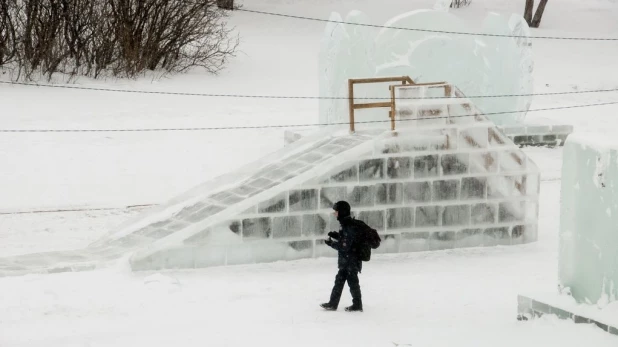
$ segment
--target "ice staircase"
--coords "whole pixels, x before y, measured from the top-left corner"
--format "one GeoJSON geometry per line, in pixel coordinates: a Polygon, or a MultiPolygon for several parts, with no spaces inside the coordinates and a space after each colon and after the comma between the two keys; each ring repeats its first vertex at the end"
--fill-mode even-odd
{"type": "Polygon", "coordinates": [[[153,270],[171,268],[192,268],[285,260],[336,255],[323,242],[326,232],[339,229],[331,209],[334,202],[344,199],[351,203],[356,217],[366,221],[380,232],[384,241],[377,252],[389,253],[477,246],[510,245],[535,241],[538,215],[539,174],[535,164],[528,158],[453,86],[410,86],[396,89],[399,94],[430,95],[433,88],[444,88],[454,97],[443,101],[413,99],[400,102],[392,108],[399,125],[395,132],[378,125],[353,132],[340,127],[327,127],[255,162],[196,187],[163,205],[153,208],[130,220],[103,238],[83,249],[0,258],[0,276],[87,270],[107,266],[125,258],[134,270],[153,270]]]}

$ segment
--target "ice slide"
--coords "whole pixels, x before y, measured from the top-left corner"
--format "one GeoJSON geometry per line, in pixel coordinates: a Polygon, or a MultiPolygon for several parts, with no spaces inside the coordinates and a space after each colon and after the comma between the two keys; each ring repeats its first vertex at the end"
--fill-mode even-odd
{"type": "MultiPolygon", "coordinates": [[[[351,202],[356,216],[378,229],[384,241],[378,252],[403,252],[477,246],[509,245],[535,241],[538,213],[539,174],[535,164],[531,161],[453,86],[448,86],[455,97],[441,101],[413,99],[399,102],[396,111],[398,128],[393,133],[384,123],[352,132],[340,127],[326,127],[260,160],[194,188],[163,205],[150,209],[84,249],[0,258],[0,276],[40,272],[45,273],[87,270],[106,266],[121,259],[128,261],[134,270],[150,270],[170,268],[194,268],[222,265],[263,262],[335,255],[322,241],[326,233],[339,227],[331,214],[332,203],[343,198],[351,202]]],[[[398,93],[422,95],[435,86],[412,86],[398,89],[398,93]]]]}

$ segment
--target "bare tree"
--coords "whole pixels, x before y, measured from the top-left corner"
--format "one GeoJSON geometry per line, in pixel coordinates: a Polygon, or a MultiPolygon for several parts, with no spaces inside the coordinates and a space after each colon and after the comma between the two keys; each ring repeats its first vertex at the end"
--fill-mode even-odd
{"type": "Polygon", "coordinates": [[[185,71],[192,67],[201,67],[216,74],[234,54],[239,42],[225,22],[226,11],[219,9],[216,0],[203,0],[198,3],[173,0],[0,0],[0,68],[12,68],[18,70],[18,75],[31,79],[35,73],[51,77],[56,71],[71,76],[84,75],[96,78],[107,74],[115,76],[133,77],[147,70],[159,70],[165,73],[185,71]]]}
{"type": "Polygon", "coordinates": [[[60,36],[62,25],[62,19],[59,0],[24,0],[24,5],[20,9],[21,14],[19,19],[22,30],[20,37],[20,47],[24,47],[17,53],[22,55],[21,62],[23,71],[29,79],[35,72],[39,72],[50,77],[58,68],[66,56],[62,44],[57,40],[60,36]]]}
{"type": "Polygon", "coordinates": [[[541,0],[533,18],[534,0],[526,0],[524,12],[524,18],[530,27],[534,28],[538,28],[540,25],[541,19],[548,1],[549,0],[541,0]]]}
{"type": "Polygon", "coordinates": [[[524,18],[530,27],[531,23],[533,14],[534,0],[526,0],[526,2],[524,12],[524,18]]]}
{"type": "Polygon", "coordinates": [[[0,66],[10,63],[16,58],[18,41],[17,34],[17,30],[15,20],[15,15],[13,12],[15,8],[14,4],[9,4],[9,0],[0,0],[0,66]]]}
{"type": "Polygon", "coordinates": [[[538,7],[533,19],[532,18],[531,27],[535,28],[539,28],[540,24],[545,8],[547,4],[548,0],[541,0],[538,7]]]}
{"type": "Polygon", "coordinates": [[[120,59],[124,62],[121,68],[126,75],[132,76],[146,69],[150,70],[163,69],[169,72],[184,71],[193,66],[201,66],[214,73],[218,72],[236,49],[238,41],[229,38],[231,32],[223,20],[225,13],[215,7],[215,1],[206,1],[192,3],[170,0],[108,0],[115,21],[116,35],[120,48],[120,59]]]}
{"type": "Polygon", "coordinates": [[[473,0],[452,0],[451,4],[450,5],[451,8],[459,8],[469,6],[472,1],[473,0]]]}

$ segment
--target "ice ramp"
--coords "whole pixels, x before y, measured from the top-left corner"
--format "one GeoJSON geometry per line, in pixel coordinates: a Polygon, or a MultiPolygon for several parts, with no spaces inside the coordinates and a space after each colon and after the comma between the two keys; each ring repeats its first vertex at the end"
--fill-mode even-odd
{"type": "Polygon", "coordinates": [[[384,136],[384,130],[370,130],[350,135],[345,129],[324,130],[243,169],[229,185],[220,184],[214,189],[204,189],[204,194],[192,196],[191,192],[177,204],[167,209],[155,218],[141,221],[111,236],[117,240],[144,237],[157,240],[138,251],[131,259],[133,269],[181,267],[196,267],[254,262],[266,258],[270,260],[287,259],[281,253],[293,252],[304,247],[304,242],[323,234],[323,230],[313,230],[319,218],[317,213],[319,209],[331,208],[334,202],[325,196],[318,203],[318,192],[303,187],[319,182],[315,178],[333,175],[344,170],[346,158],[358,158],[373,152],[374,139],[384,136]],[[299,223],[293,225],[290,216],[299,223]]]}
{"type": "MultiPolygon", "coordinates": [[[[401,100],[391,110],[399,124],[397,131],[384,131],[385,123],[353,133],[342,130],[327,132],[323,130],[309,138],[302,138],[289,148],[295,155],[282,155],[280,161],[276,156],[259,167],[240,183],[214,192],[206,200],[194,201],[184,209],[184,219],[208,209],[218,200],[245,193],[245,200],[235,199],[227,209],[216,212],[137,251],[130,260],[134,270],[173,268],[189,268],[273,261],[336,255],[324,242],[326,232],[340,229],[332,214],[332,204],[339,200],[349,200],[356,216],[378,230],[384,241],[377,253],[420,251],[477,246],[514,245],[535,241],[537,237],[539,171],[535,164],[453,85],[401,85],[392,92],[401,100]],[[447,99],[432,98],[438,93],[447,94],[447,99]],[[265,186],[254,183],[267,179],[265,186]]],[[[147,229],[169,228],[165,225],[153,226],[141,225],[147,229]]],[[[174,226],[179,220],[175,219],[162,221],[174,226]]]]}
{"type": "MultiPolygon", "coordinates": [[[[356,217],[369,223],[382,234],[383,242],[377,253],[407,252],[478,246],[512,245],[535,241],[537,237],[539,174],[536,165],[465,98],[444,100],[413,100],[399,103],[395,110],[399,126],[396,131],[385,130],[381,124],[352,133],[342,128],[326,127],[264,158],[195,188],[161,206],[149,210],[85,249],[0,259],[0,273],[51,272],[86,270],[107,265],[125,257],[134,270],[153,270],[171,268],[190,268],[274,261],[337,255],[323,241],[327,232],[339,228],[331,209],[334,202],[345,199],[351,203],[356,217]]],[[[431,87],[405,86],[396,92],[418,95],[431,94],[431,87]]],[[[449,87],[450,92],[459,93],[455,87],[449,87]]]]}
{"type": "MultiPolygon", "coordinates": [[[[153,249],[166,249],[172,245],[185,245],[202,244],[205,239],[214,244],[221,242],[218,238],[234,241],[234,236],[212,233],[212,229],[222,220],[233,217],[259,203],[261,211],[275,207],[265,207],[269,202],[261,202],[273,198],[282,191],[288,190],[324,173],[324,168],[336,167],[342,157],[355,157],[371,151],[372,139],[381,135],[384,130],[372,130],[351,135],[341,127],[330,127],[256,161],[245,165],[231,173],[221,176],[194,188],[163,205],[152,208],[125,223],[105,237],[82,249],[31,254],[0,258],[0,276],[90,270],[108,266],[141,250],[147,252],[153,249]]],[[[235,234],[245,240],[251,239],[249,221],[244,221],[241,234],[235,234]]],[[[289,205],[293,211],[299,203],[305,203],[300,201],[289,205]]],[[[228,226],[228,233],[234,230],[234,226],[228,226]]]]}

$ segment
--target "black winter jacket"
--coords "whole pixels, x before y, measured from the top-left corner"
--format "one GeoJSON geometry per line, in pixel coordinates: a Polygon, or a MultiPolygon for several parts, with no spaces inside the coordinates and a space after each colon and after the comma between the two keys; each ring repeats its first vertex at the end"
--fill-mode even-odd
{"type": "Polygon", "coordinates": [[[355,270],[360,272],[362,269],[362,262],[358,257],[356,248],[358,244],[360,231],[351,217],[346,217],[340,220],[341,227],[340,232],[334,237],[336,240],[329,246],[338,251],[338,269],[346,269],[355,270]]]}

